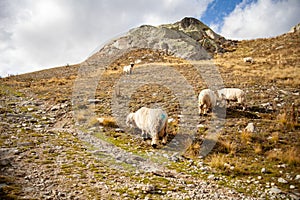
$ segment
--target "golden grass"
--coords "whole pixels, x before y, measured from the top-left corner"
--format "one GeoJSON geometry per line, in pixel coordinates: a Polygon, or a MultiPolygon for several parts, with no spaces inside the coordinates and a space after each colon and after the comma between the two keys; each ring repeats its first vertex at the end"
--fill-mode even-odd
{"type": "Polygon", "coordinates": [[[253,146],[253,147],[255,154],[262,154],[263,151],[262,146],[261,144],[257,143],[253,146]]]}
{"type": "Polygon", "coordinates": [[[282,161],[283,161],[291,165],[299,165],[300,163],[300,153],[299,149],[297,149],[294,147],[291,148],[286,151],[285,152],[283,156],[282,157],[282,161]]]}
{"type": "Polygon", "coordinates": [[[237,145],[234,141],[226,140],[222,140],[218,141],[218,142],[223,150],[223,152],[231,154],[235,154],[236,153],[237,145]]]}
{"type": "Polygon", "coordinates": [[[284,107],[283,111],[279,114],[278,113],[277,119],[282,128],[289,131],[294,130],[295,130],[295,127],[298,126],[298,118],[299,116],[298,109],[293,103],[292,105],[288,105],[284,107]]]}
{"type": "Polygon", "coordinates": [[[97,120],[100,124],[101,125],[105,127],[117,128],[118,126],[116,120],[112,117],[109,116],[105,117],[97,118],[97,120]]]}
{"type": "Polygon", "coordinates": [[[267,153],[267,159],[272,160],[278,160],[282,162],[286,163],[290,165],[294,165],[295,166],[300,164],[300,159],[299,155],[300,153],[300,149],[295,147],[292,147],[284,151],[282,150],[272,150],[267,153]]]}
{"type": "Polygon", "coordinates": [[[210,167],[219,169],[224,170],[225,170],[226,166],[225,168],[226,159],[225,155],[221,154],[213,154],[210,158],[209,165],[210,167]]]}
{"type": "Polygon", "coordinates": [[[199,156],[200,148],[201,147],[199,143],[197,142],[193,142],[186,150],[184,154],[185,157],[190,158],[195,158],[199,156]]]}
{"type": "Polygon", "coordinates": [[[246,132],[248,131],[243,130],[240,135],[241,142],[244,144],[248,144],[251,143],[252,139],[252,133],[246,132]]]}
{"type": "Polygon", "coordinates": [[[278,143],[279,139],[279,133],[277,132],[273,132],[275,133],[272,133],[270,141],[273,143],[276,143],[274,144],[278,143]]]}

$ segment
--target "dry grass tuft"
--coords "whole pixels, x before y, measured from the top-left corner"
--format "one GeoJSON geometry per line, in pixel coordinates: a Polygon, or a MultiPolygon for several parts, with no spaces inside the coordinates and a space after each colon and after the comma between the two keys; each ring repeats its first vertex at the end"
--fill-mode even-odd
{"type": "Polygon", "coordinates": [[[184,154],[185,157],[190,158],[195,158],[199,156],[200,149],[201,145],[197,142],[193,142],[186,150],[184,154]]]}
{"type": "Polygon", "coordinates": [[[225,155],[221,154],[213,154],[210,158],[210,159],[209,163],[210,167],[219,169],[224,170],[226,169],[225,163],[227,163],[226,160],[226,159],[225,155]]]}
{"type": "Polygon", "coordinates": [[[299,117],[299,113],[298,108],[294,105],[296,104],[291,104],[293,105],[288,105],[283,109],[282,113],[280,113],[277,117],[278,122],[279,122],[284,130],[292,131],[296,129],[294,128],[299,125],[298,119],[299,117]]]}
{"type": "Polygon", "coordinates": [[[291,148],[286,151],[285,152],[283,156],[282,154],[282,161],[295,166],[300,164],[300,159],[299,154],[300,156],[300,150],[295,148],[296,147],[293,147],[291,148]]]}
{"type": "Polygon", "coordinates": [[[256,143],[253,148],[255,153],[258,154],[262,154],[263,151],[262,146],[261,144],[257,143],[256,143]]]}
{"type": "Polygon", "coordinates": [[[300,151],[299,148],[292,147],[286,150],[285,151],[276,149],[268,152],[267,155],[267,159],[272,160],[278,160],[282,162],[286,163],[290,165],[294,165],[295,166],[300,164],[300,159],[299,155],[300,151]]]}
{"type": "Polygon", "coordinates": [[[234,154],[236,153],[237,145],[234,141],[226,140],[221,140],[219,141],[218,142],[218,143],[222,149],[221,151],[225,153],[234,154]]]}
{"type": "Polygon", "coordinates": [[[277,132],[273,132],[271,136],[270,141],[275,144],[278,143],[279,139],[279,133],[277,132]]]}
{"type": "Polygon", "coordinates": [[[240,135],[241,142],[244,144],[250,144],[252,140],[252,133],[246,132],[248,131],[243,130],[240,135]]]}
{"type": "Polygon", "coordinates": [[[102,118],[97,118],[97,119],[100,124],[101,125],[105,127],[117,128],[118,126],[116,120],[112,117],[100,117],[102,118]]]}

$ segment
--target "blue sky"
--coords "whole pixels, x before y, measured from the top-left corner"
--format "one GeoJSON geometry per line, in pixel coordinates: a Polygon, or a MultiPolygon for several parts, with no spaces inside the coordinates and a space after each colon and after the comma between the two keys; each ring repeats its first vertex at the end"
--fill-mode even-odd
{"type": "Polygon", "coordinates": [[[224,17],[225,17],[235,9],[236,5],[240,4],[243,1],[241,0],[215,0],[210,3],[207,8],[200,20],[206,24],[218,24],[223,22],[224,17]]]}
{"type": "Polygon", "coordinates": [[[109,40],[135,27],[145,24],[156,25],[176,22],[187,16],[199,19],[219,34],[229,39],[249,39],[271,37],[279,35],[289,31],[292,27],[300,22],[300,0],[125,0],[19,0],[0,0],[0,76],[6,76],[10,74],[19,74],[57,66],[79,63],[85,60],[95,49],[109,40]]]}

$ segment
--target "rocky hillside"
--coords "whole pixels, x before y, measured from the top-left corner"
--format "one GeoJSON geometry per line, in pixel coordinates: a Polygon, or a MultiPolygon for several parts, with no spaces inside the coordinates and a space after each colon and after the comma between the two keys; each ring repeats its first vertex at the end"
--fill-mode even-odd
{"type": "Polygon", "coordinates": [[[186,17],[180,21],[173,24],[167,24],[159,26],[159,27],[163,27],[182,32],[186,34],[201,44],[206,51],[212,53],[223,53],[227,51],[230,51],[235,46],[237,41],[228,40],[221,36],[222,35],[217,34],[211,29],[200,21],[194,18],[186,17]]]}
{"type": "Polygon", "coordinates": [[[61,67],[0,79],[0,199],[251,199],[300,199],[300,161],[299,157],[300,149],[300,81],[300,47],[300,32],[289,33],[273,38],[231,42],[228,51],[210,54],[216,50],[203,49],[202,31],[211,39],[225,49],[227,40],[209,31],[210,29],[197,20],[188,17],[177,23],[158,27],[144,26],[131,30],[123,36],[113,40],[84,62],[77,65],[61,67]],[[164,146],[160,145],[158,149],[152,149],[150,141],[141,139],[139,130],[128,129],[119,122],[118,105],[126,105],[127,111],[134,111],[143,106],[164,108],[170,117],[167,148],[176,141],[184,141],[182,151],[170,151],[164,146]],[[239,87],[246,92],[247,108],[244,112],[239,105],[233,104],[228,105],[221,129],[217,129],[217,138],[207,139],[214,120],[218,118],[218,113],[205,116],[194,115],[192,110],[188,120],[183,118],[184,110],[195,107],[198,92],[214,82],[216,77],[222,80],[225,87],[239,87]],[[200,157],[201,148],[206,141],[213,141],[214,147],[206,157],[200,157]],[[122,75],[122,66],[135,62],[134,73],[129,76],[122,75]],[[179,130],[187,122],[195,123],[196,131],[183,133],[179,130]],[[247,56],[253,57],[254,63],[244,63],[243,58],[247,56]],[[245,127],[252,123],[254,129],[246,131],[245,127]]]}

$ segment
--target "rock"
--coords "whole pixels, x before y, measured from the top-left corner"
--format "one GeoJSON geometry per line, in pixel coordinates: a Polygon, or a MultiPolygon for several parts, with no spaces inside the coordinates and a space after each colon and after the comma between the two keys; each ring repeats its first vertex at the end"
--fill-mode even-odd
{"type": "Polygon", "coordinates": [[[296,175],[295,180],[300,180],[300,175],[296,175]]]}
{"type": "Polygon", "coordinates": [[[168,118],[168,123],[170,123],[174,121],[174,118],[168,118]]]}
{"type": "Polygon", "coordinates": [[[198,123],[197,128],[204,128],[206,127],[202,124],[199,124],[198,123]]]}
{"type": "Polygon", "coordinates": [[[54,111],[55,111],[60,109],[60,105],[56,105],[54,106],[49,110],[54,111]]]}
{"type": "Polygon", "coordinates": [[[296,187],[294,185],[290,185],[290,189],[295,189],[296,187]]]}
{"type": "Polygon", "coordinates": [[[88,103],[93,104],[94,102],[94,104],[102,102],[102,100],[96,99],[88,99],[88,101],[87,99],[88,103]]]}
{"type": "Polygon", "coordinates": [[[212,174],[208,176],[207,179],[211,180],[215,180],[215,176],[212,174]]]}
{"type": "Polygon", "coordinates": [[[261,171],[261,173],[266,173],[266,168],[262,168],[261,171]]]}
{"type": "Polygon", "coordinates": [[[138,64],[142,62],[142,60],[141,59],[137,59],[136,61],[135,59],[135,64],[138,64]]]}
{"type": "Polygon", "coordinates": [[[178,162],[182,159],[180,158],[176,155],[172,155],[174,156],[168,157],[168,159],[174,162],[178,162]]]}
{"type": "Polygon", "coordinates": [[[277,165],[278,168],[286,168],[286,165],[284,164],[280,164],[282,165],[277,165]]]}
{"type": "Polygon", "coordinates": [[[26,109],[30,112],[34,110],[34,108],[30,107],[26,109]]]}
{"type": "Polygon", "coordinates": [[[124,133],[124,130],[120,128],[117,128],[116,127],[115,132],[124,133]]]}
{"type": "Polygon", "coordinates": [[[245,131],[250,132],[248,133],[252,133],[256,132],[256,130],[254,124],[251,122],[250,124],[249,122],[245,129],[245,131]]]}
{"type": "Polygon", "coordinates": [[[278,182],[280,183],[284,183],[284,184],[288,183],[285,179],[281,178],[278,178],[278,182]]]}
{"type": "Polygon", "coordinates": [[[273,187],[270,189],[270,193],[279,194],[282,192],[281,190],[275,187],[273,187]]]}
{"type": "Polygon", "coordinates": [[[148,185],[140,184],[142,185],[138,185],[138,189],[139,188],[145,193],[151,193],[155,191],[156,190],[156,186],[154,185],[146,184],[148,185]]]}

